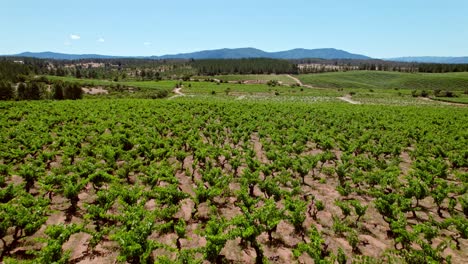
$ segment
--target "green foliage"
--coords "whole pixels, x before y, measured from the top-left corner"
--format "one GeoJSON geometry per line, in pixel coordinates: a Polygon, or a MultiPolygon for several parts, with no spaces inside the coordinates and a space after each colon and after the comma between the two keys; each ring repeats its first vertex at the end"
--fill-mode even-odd
{"type": "Polygon", "coordinates": [[[227,240],[228,240],[228,236],[224,232],[226,228],[226,223],[224,219],[211,218],[207,223],[205,229],[205,236],[207,240],[207,243],[205,247],[204,255],[207,260],[211,262],[214,262],[218,260],[219,254],[224,247],[227,240]]]}
{"type": "Polygon", "coordinates": [[[124,226],[124,228],[120,229],[114,234],[111,237],[111,239],[117,241],[121,249],[118,259],[120,261],[126,261],[130,263],[151,263],[152,259],[151,254],[152,250],[159,246],[153,241],[148,239],[148,236],[152,233],[155,228],[155,215],[147,211],[141,206],[128,206],[120,219],[124,226]]]}
{"type": "MultiPolygon", "coordinates": [[[[326,249],[325,244],[325,240],[321,236],[321,235],[314,226],[312,226],[309,234],[310,242],[306,243],[300,242],[294,250],[293,253],[295,257],[299,257],[303,253],[307,253],[313,259],[315,263],[334,263],[326,256],[329,254],[326,249]]],[[[342,255],[340,259],[343,259],[342,255]]]]}
{"type": "Polygon", "coordinates": [[[48,243],[40,250],[34,253],[37,258],[33,261],[36,263],[46,264],[47,263],[56,263],[63,264],[68,263],[69,257],[69,252],[63,252],[62,245],[69,239],[71,235],[81,231],[84,228],[75,224],[67,225],[67,226],[61,224],[57,225],[53,225],[46,227],[45,234],[49,237],[43,241],[48,243]]]}
{"type": "Polygon", "coordinates": [[[289,221],[294,227],[297,232],[302,232],[304,227],[303,226],[304,220],[305,222],[306,214],[305,214],[307,207],[307,203],[304,201],[297,199],[287,199],[286,202],[286,208],[288,212],[288,219],[289,221]]]}

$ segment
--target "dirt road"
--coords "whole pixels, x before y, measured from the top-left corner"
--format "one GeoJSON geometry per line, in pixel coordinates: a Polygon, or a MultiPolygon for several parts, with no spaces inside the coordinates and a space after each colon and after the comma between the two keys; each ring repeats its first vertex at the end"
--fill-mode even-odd
{"type": "Polygon", "coordinates": [[[348,95],[349,96],[340,97],[336,97],[339,99],[343,101],[347,102],[351,104],[361,104],[360,102],[352,100],[352,98],[348,95]]]}
{"type": "Polygon", "coordinates": [[[293,76],[288,74],[289,75],[285,75],[296,82],[299,86],[304,87],[310,88],[314,88],[314,87],[310,85],[306,85],[302,83],[299,79],[293,76]]]}
{"type": "Polygon", "coordinates": [[[169,99],[174,99],[178,97],[185,96],[185,94],[181,92],[182,88],[183,87],[177,87],[179,88],[175,88],[172,92],[176,94],[175,95],[168,98],[169,99]]]}

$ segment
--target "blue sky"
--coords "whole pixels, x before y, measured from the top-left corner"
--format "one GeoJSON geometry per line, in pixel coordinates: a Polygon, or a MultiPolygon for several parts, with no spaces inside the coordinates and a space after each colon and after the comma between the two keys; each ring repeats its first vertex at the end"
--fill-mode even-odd
{"type": "Polygon", "coordinates": [[[78,0],[74,1],[60,0],[0,0],[1,15],[0,20],[0,54],[11,54],[27,51],[50,51],[79,54],[94,53],[113,55],[159,55],[220,48],[253,47],[268,51],[277,51],[295,48],[337,48],[378,58],[402,56],[468,56],[468,1],[464,0],[384,0],[290,0],[286,1],[246,0],[229,1],[199,0],[186,1],[178,0],[136,0],[130,1],[78,0]]]}

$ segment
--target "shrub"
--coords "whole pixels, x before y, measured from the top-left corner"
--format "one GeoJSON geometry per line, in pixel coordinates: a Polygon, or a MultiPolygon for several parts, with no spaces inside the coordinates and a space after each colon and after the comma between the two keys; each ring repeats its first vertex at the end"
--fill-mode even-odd
{"type": "Polygon", "coordinates": [[[72,84],[66,84],[63,89],[64,99],[72,99],[70,100],[82,99],[83,95],[83,92],[81,88],[78,83],[74,83],[72,84]]]}
{"type": "Polygon", "coordinates": [[[63,86],[64,86],[62,82],[57,82],[53,87],[53,93],[52,98],[58,100],[63,100],[64,98],[63,90],[63,86]]]}
{"type": "Polygon", "coordinates": [[[167,97],[169,94],[170,93],[166,90],[156,90],[148,92],[143,96],[143,98],[152,99],[158,99],[167,97]]]}
{"type": "Polygon", "coordinates": [[[0,100],[8,100],[13,99],[14,95],[14,91],[11,85],[11,83],[5,82],[0,82],[0,100]]]}
{"type": "Polygon", "coordinates": [[[273,87],[280,85],[278,84],[280,83],[276,80],[271,80],[267,82],[267,85],[273,87]]]}

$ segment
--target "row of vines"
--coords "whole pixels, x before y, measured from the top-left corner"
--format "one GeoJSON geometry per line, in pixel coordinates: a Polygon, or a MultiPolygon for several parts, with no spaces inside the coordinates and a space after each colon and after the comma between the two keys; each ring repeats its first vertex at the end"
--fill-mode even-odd
{"type": "Polygon", "coordinates": [[[171,101],[132,100],[107,100],[15,102],[0,102],[0,261],[7,263],[77,263],[88,260],[103,262],[108,259],[131,263],[219,263],[232,261],[258,263],[349,263],[353,261],[364,263],[399,262],[416,263],[459,263],[467,257],[468,235],[468,112],[463,108],[359,106],[328,103],[306,104],[298,103],[200,102],[183,99],[171,101]]]}

